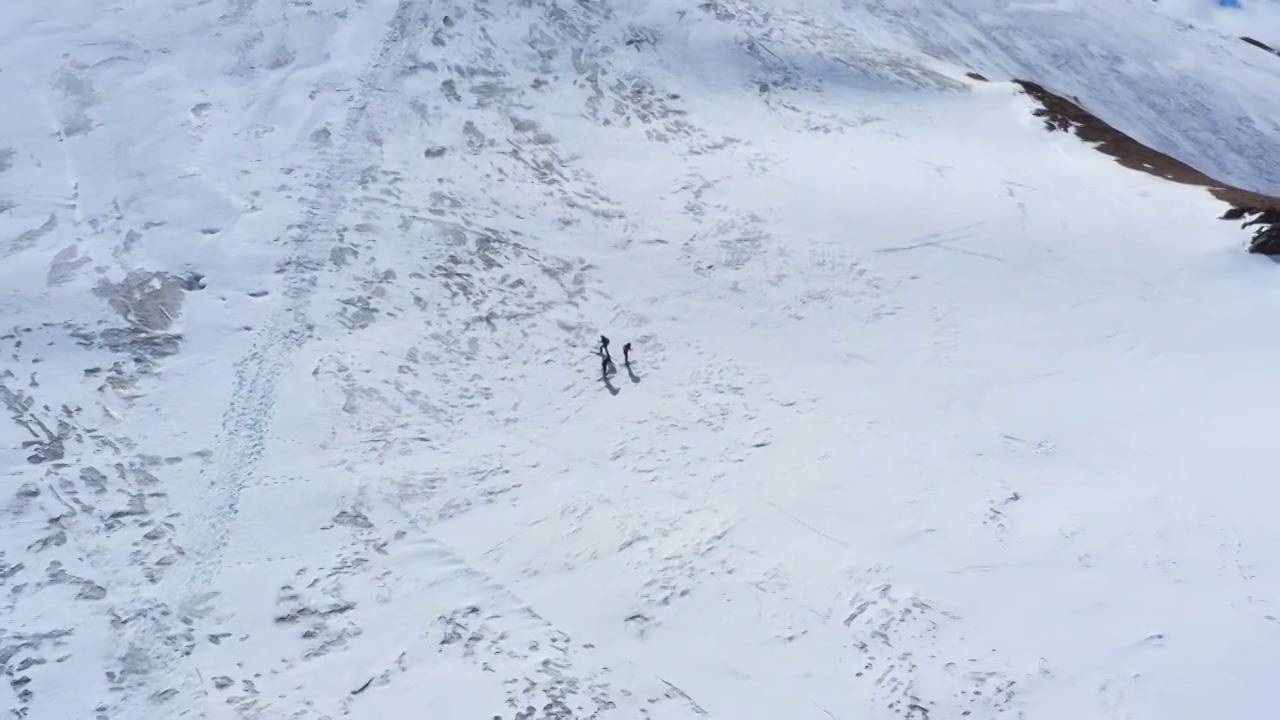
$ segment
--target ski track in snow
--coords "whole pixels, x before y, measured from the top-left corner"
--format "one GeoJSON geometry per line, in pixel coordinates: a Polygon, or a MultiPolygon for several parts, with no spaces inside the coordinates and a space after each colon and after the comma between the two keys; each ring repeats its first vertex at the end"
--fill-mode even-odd
{"type": "Polygon", "coordinates": [[[359,163],[367,154],[366,139],[360,135],[371,104],[380,102],[379,89],[392,63],[419,26],[415,14],[421,3],[410,0],[400,0],[375,56],[358,79],[346,118],[336,137],[337,147],[323,147],[317,152],[321,171],[309,184],[316,196],[307,202],[302,220],[290,228],[295,249],[284,263],[286,304],[268,318],[249,352],[237,362],[231,402],[223,418],[222,433],[207,487],[215,494],[194,507],[208,513],[208,522],[194,528],[205,535],[191,545],[191,552],[198,560],[181,605],[205,596],[216,582],[230,536],[238,530],[236,519],[241,492],[252,481],[274,417],[276,386],[291,363],[292,356],[309,338],[308,308],[317,282],[316,274],[338,242],[337,216],[350,199],[345,192],[358,177],[359,163]]]}
{"type": "Polygon", "coordinates": [[[231,0],[179,8],[87,11],[67,1],[20,9],[0,39],[0,96],[39,110],[6,117],[0,159],[0,308],[14,327],[0,334],[0,401],[9,417],[0,450],[13,490],[0,512],[0,659],[17,719],[438,717],[504,718],[1189,718],[1251,710],[1275,655],[1276,532],[1266,514],[1265,391],[1275,344],[1262,335],[1275,268],[1242,252],[1240,233],[1207,195],[1128,172],[1069,138],[1046,135],[1009,84],[968,81],[966,71],[1045,80],[1151,144],[1259,190],[1274,185],[1276,59],[1227,36],[1189,27],[1138,2],[798,3],[623,1],[609,3],[231,0]],[[636,345],[636,361],[602,382],[592,346],[600,332],[636,345]]]}

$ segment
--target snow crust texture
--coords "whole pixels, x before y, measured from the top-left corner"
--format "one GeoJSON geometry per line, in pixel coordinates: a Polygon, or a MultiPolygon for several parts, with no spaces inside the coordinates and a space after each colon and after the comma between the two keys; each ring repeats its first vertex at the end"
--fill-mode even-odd
{"type": "Polygon", "coordinates": [[[1030,79],[1078,100],[1121,131],[1216,178],[1263,193],[1280,192],[1280,58],[1148,0],[585,1],[271,0],[99,4],[50,0],[7,7],[0,33],[0,217],[0,660],[6,716],[21,720],[633,719],[1186,719],[1256,716],[1280,664],[1280,532],[1272,517],[1276,265],[1242,250],[1247,237],[1209,193],[1123,168],[1066,133],[1048,133],[1013,79],[1030,79]],[[618,372],[600,378],[599,334],[610,336],[618,372]]]}

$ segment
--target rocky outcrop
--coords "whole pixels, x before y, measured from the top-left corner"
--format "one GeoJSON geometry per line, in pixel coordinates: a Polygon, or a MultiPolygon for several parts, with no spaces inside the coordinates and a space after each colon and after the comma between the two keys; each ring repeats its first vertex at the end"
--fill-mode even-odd
{"type": "Polygon", "coordinates": [[[1223,183],[1175,158],[1146,146],[1100,119],[1082,107],[1077,99],[1060,96],[1031,81],[1013,80],[1041,106],[1034,111],[1034,115],[1043,119],[1046,129],[1052,132],[1070,132],[1087,142],[1096,143],[1096,149],[1113,158],[1123,166],[1174,182],[1202,187],[1230,207],[1219,218],[1225,220],[1243,220],[1242,228],[1256,228],[1248,246],[1249,252],[1270,255],[1280,255],[1280,199],[1223,183]]]}
{"type": "Polygon", "coordinates": [[[1252,37],[1242,36],[1240,39],[1246,43],[1275,55],[1280,56],[1280,52],[1279,52],[1269,45],[1252,37]]]}
{"type": "Polygon", "coordinates": [[[1246,219],[1242,227],[1258,226],[1250,245],[1250,252],[1262,254],[1280,256],[1280,212],[1271,208],[1241,207],[1233,207],[1223,215],[1221,219],[1232,220],[1246,219]]]}

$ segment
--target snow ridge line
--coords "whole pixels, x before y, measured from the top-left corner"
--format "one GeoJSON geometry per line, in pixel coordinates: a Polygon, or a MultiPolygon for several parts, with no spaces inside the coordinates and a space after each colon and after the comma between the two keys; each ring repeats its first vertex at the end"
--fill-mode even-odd
{"type": "MultiPolygon", "coordinates": [[[[264,452],[267,434],[274,412],[274,396],[279,382],[291,365],[293,353],[313,337],[306,313],[316,287],[318,275],[336,240],[335,221],[344,200],[343,190],[352,185],[360,157],[358,132],[370,110],[369,98],[381,89],[380,79],[411,34],[413,13],[420,0],[400,0],[376,55],[358,79],[358,91],[353,98],[341,132],[339,149],[326,153],[325,170],[313,184],[316,194],[307,204],[303,220],[294,228],[293,249],[281,266],[287,270],[284,305],[275,311],[259,332],[251,349],[236,363],[232,397],[223,416],[222,431],[214,469],[207,474],[208,483],[190,515],[185,529],[191,540],[183,544],[190,562],[182,576],[163,583],[172,588],[169,607],[186,608],[215,596],[210,590],[223,566],[223,554],[231,538],[231,525],[237,515],[240,493],[252,481],[252,470],[264,452]]],[[[170,676],[180,657],[153,644],[157,670],[153,676],[157,684],[170,676]]],[[[135,707],[126,717],[171,716],[172,708],[150,707],[135,707]]],[[[121,705],[138,702],[136,695],[121,705]]]]}

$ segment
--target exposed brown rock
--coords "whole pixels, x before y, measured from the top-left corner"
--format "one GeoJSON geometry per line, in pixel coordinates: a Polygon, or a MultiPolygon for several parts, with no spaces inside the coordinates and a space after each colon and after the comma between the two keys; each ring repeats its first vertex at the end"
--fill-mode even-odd
{"type": "Polygon", "coordinates": [[[1248,252],[1280,256],[1280,198],[1243,189],[1217,180],[1179,160],[1148,147],[1108,124],[1083,108],[1075,98],[1068,99],[1053,93],[1033,81],[1013,80],[1042,107],[1034,111],[1035,116],[1042,118],[1048,131],[1072,132],[1086,142],[1097,143],[1096,149],[1113,158],[1123,166],[1171,181],[1206,188],[1214,197],[1231,206],[1219,219],[1230,220],[1245,220],[1242,227],[1255,227],[1248,252]]]}
{"type": "Polygon", "coordinates": [[[966,73],[966,76],[969,78],[977,81],[988,82],[988,78],[977,72],[971,71],[966,73]]]}

